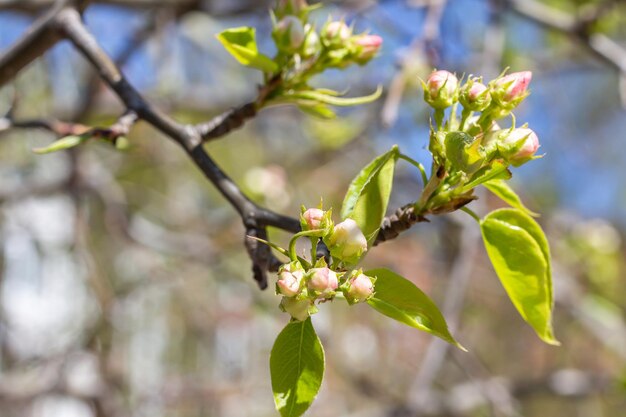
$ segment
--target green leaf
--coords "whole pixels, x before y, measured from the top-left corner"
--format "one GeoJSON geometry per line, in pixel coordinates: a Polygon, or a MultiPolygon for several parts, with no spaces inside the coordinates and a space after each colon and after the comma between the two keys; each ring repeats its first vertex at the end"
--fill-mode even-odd
{"type": "Polygon", "coordinates": [[[369,164],[354,178],[349,187],[343,202],[341,213],[342,219],[351,218],[356,222],[367,239],[370,245],[375,238],[386,212],[391,192],[395,165],[399,154],[398,147],[394,146],[391,150],[375,159],[369,164]]]}
{"type": "Polygon", "coordinates": [[[276,408],[280,413],[282,417],[296,417],[301,415],[309,408],[320,388],[324,371],[324,350],[309,317],[304,321],[291,321],[279,334],[272,349],[270,359],[270,367],[272,386],[276,408]]]}
{"type": "Polygon", "coordinates": [[[434,335],[460,348],[465,350],[451,335],[443,315],[431,299],[409,280],[387,269],[382,268],[366,271],[366,275],[376,278],[374,295],[366,302],[372,307],[379,312],[402,323],[434,335]]]}
{"type": "Polygon", "coordinates": [[[244,65],[255,68],[267,73],[272,73],[278,71],[278,65],[272,59],[265,55],[258,52],[255,36],[255,28],[249,27],[240,27],[228,29],[216,35],[217,38],[231,55],[239,62],[244,65]]]}
{"type": "Polygon", "coordinates": [[[479,169],[484,159],[484,155],[480,147],[480,141],[474,137],[464,132],[449,132],[444,139],[446,157],[454,168],[468,173],[472,173],[479,169]]]}
{"type": "Polygon", "coordinates": [[[335,96],[337,94],[329,94],[327,90],[296,91],[284,94],[284,98],[290,98],[312,100],[317,102],[335,106],[352,106],[369,103],[374,101],[380,97],[382,93],[382,87],[378,86],[377,90],[373,93],[367,96],[348,98],[335,96]]]}
{"type": "Polygon", "coordinates": [[[529,215],[538,218],[539,214],[532,211],[527,208],[523,203],[519,197],[511,187],[503,180],[491,180],[482,184],[490,191],[506,203],[513,207],[518,209],[529,215]]]}
{"type": "Polygon", "coordinates": [[[513,303],[525,321],[531,325],[541,339],[550,344],[559,345],[558,341],[554,338],[552,324],[553,295],[549,248],[547,240],[539,225],[528,215],[519,209],[508,208],[494,211],[486,216],[481,222],[481,231],[488,255],[500,280],[513,303]]]}
{"type": "Polygon", "coordinates": [[[70,135],[57,140],[48,146],[46,147],[34,148],[32,152],[39,154],[45,154],[67,149],[75,147],[81,144],[87,140],[92,136],[88,135],[70,135]]]}

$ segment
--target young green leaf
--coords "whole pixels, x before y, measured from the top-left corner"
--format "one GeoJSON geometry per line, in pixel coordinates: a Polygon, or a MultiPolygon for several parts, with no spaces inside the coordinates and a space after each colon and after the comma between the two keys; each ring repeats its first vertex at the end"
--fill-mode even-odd
{"type": "Polygon", "coordinates": [[[519,209],[508,208],[494,211],[486,216],[481,222],[481,230],[484,242],[490,259],[499,278],[513,303],[525,321],[531,325],[541,339],[550,344],[556,345],[560,344],[554,337],[551,323],[553,304],[553,296],[549,249],[547,240],[539,225],[529,216],[519,209]]]}
{"type": "Polygon", "coordinates": [[[371,94],[366,96],[346,98],[344,97],[338,97],[335,93],[329,94],[328,90],[318,89],[320,90],[297,91],[286,94],[283,97],[297,99],[312,100],[317,102],[335,106],[352,106],[369,103],[374,101],[380,97],[382,93],[382,87],[378,86],[377,90],[371,94]]]}
{"type": "Polygon", "coordinates": [[[39,154],[45,154],[67,149],[75,147],[81,144],[90,138],[90,135],[69,135],[71,136],[66,136],[55,141],[46,147],[34,148],[32,152],[39,154]]]}
{"type": "Polygon", "coordinates": [[[349,187],[343,202],[341,213],[342,219],[350,218],[355,220],[370,244],[375,238],[386,212],[391,192],[395,165],[399,154],[398,147],[394,146],[391,150],[375,159],[369,164],[354,178],[349,187]]]}
{"type": "Polygon", "coordinates": [[[472,173],[479,169],[484,160],[484,155],[480,147],[480,141],[465,132],[458,132],[454,131],[447,134],[445,138],[445,151],[446,157],[454,168],[461,170],[468,173],[472,173]]]}
{"type": "Polygon", "coordinates": [[[511,187],[503,180],[491,180],[482,184],[490,191],[495,195],[508,204],[512,207],[516,208],[533,217],[538,217],[538,214],[528,209],[523,203],[519,197],[511,187]]]}
{"type": "Polygon", "coordinates": [[[443,315],[431,299],[409,280],[387,269],[382,268],[366,271],[366,275],[376,278],[374,295],[366,302],[372,307],[379,312],[402,323],[434,335],[460,348],[465,350],[451,335],[443,315]]]}
{"type": "Polygon", "coordinates": [[[276,408],[280,413],[282,417],[296,417],[301,415],[309,408],[320,388],[324,371],[324,353],[323,348],[309,317],[304,321],[291,321],[279,334],[272,349],[270,359],[270,367],[272,386],[276,408]]]}
{"type": "Polygon", "coordinates": [[[249,27],[240,27],[228,29],[216,35],[217,38],[231,55],[239,62],[244,65],[258,69],[266,73],[272,73],[278,71],[278,65],[272,59],[265,55],[258,52],[255,36],[255,28],[249,27]]]}

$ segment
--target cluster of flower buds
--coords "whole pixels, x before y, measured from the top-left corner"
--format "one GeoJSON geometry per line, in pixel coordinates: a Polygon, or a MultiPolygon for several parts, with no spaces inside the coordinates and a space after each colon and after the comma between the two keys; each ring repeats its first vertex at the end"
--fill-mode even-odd
{"type": "Polygon", "coordinates": [[[303,320],[317,311],[316,303],[332,300],[339,291],[350,304],[367,301],[374,293],[374,279],[359,271],[349,270],[352,265],[356,264],[368,248],[367,240],[354,220],[348,219],[334,225],[331,218],[331,211],[318,208],[303,208],[300,218],[302,231],[299,235],[310,237],[315,248],[321,239],[330,251],[332,268],[328,266],[327,260],[322,257],[309,263],[296,256],[291,256],[293,260],[279,269],[275,292],[283,296],[280,306],[282,310],[288,313],[296,320],[303,320]]]}
{"type": "Polygon", "coordinates": [[[518,72],[500,76],[484,85],[481,79],[470,76],[462,86],[453,73],[443,70],[439,70],[432,73],[425,82],[421,81],[424,91],[424,100],[432,107],[442,111],[459,101],[467,111],[498,111],[498,117],[493,119],[504,117],[528,96],[528,86],[533,75],[530,71],[518,72]]]}
{"type": "Polygon", "coordinates": [[[280,52],[287,55],[293,55],[297,54],[306,59],[316,56],[321,57],[320,62],[325,67],[331,67],[344,68],[355,63],[363,66],[377,54],[382,44],[382,37],[365,33],[353,34],[353,29],[342,20],[326,22],[319,33],[312,24],[308,23],[308,13],[316,6],[309,6],[305,0],[284,0],[279,2],[273,11],[275,19],[272,35],[280,52]]]}
{"type": "Polygon", "coordinates": [[[532,75],[530,71],[518,72],[500,76],[485,85],[480,78],[470,76],[462,85],[453,73],[442,70],[433,72],[423,84],[424,99],[435,111],[438,131],[432,131],[430,149],[440,162],[440,155],[445,152],[456,159],[458,167],[470,174],[475,170],[495,159],[503,161],[514,166],[518,166],[532,159],[539,148],[539,142],[536,134],[526,127],[518,128],[500,129],[496,121],[507,115],[529,95],[528,88],[532,75]],[[443,109],[452,107],[449,123],[443,124],[443,109]],[[457,102],[463,107],[461,121],[457,122],[456,113],[457,102]],[[455,153],[454,146],[463,146],[466,150],[466,156],[455,153]],[[456,132],[465,132],[462,140],[456,132]],[[448,144],[449,139],[457,144],[448,144]]]}

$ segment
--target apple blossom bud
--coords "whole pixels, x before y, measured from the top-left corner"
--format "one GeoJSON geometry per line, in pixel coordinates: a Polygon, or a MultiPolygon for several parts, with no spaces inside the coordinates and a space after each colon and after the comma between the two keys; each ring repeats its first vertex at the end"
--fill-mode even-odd
{"type": "Polygon", "coordinates": [[[309,317],[310,313],[311,302],[307,299],[302,300],[298,300],[295,298],[283,297],[280,305],[281,309],[291,315],[295,319],[299,321],[304,321],[309,317]]]}
{"type": "Polygon", "coordinates": [[[491,96],[488,89],[484,84],[470,80],[460,89],[459,100],[465,109],[473,111],[482,111],[491,103],[491,96]]]}
{"type": "Polygon", "coordinates": [[[363,65],[375,56],[380,49],[382,45],[383,40],[380,36],[376,35],[360,35],[353,38],[353,43],[357,46],[358,50],[355,60],[360,64],[363,65]]]}
{"type": "Polygon", "coordinates": [[[371,278],[365,274],[359,273],[354,276],[348,281],[348,288],[345,293],[347,299],[352,303],[356,303],[363,302],[367,300],[373,295],[374,291],[374,285],[371,278]]]}
{"type": "Polygon", "coordinates": [[[318,229],[322,228],[321,224],[325,214],[323,210],[315,208],[310,208],[305,211],[302,215],[305,223],[308,230],[318,229]]]}
{"type": "Polygon", "coordinates": [[[351,29],[346,25],[344,21],[332,21],[325,26],[322,30],[322,37],[327,41],[331,43],[343,44],[350,38],[351,34],[351,29]]]}
{"type": "Polygon", "coordinates": [[[318,53],[321,49],[321,43],[319,37],[317,33],[314,29],[309,28],[309,29],[305,38],[302,55],[306,58],[306,57],[310,57],[318,53]]]}
{"type": "Polygon", "coordinates": [[[524,128],[491,131],[483,136],[481,143],[487,155],[492,155],[496,152],[514,166],[519,166],[531,159],[538,149],[540,145],[537,135],[531,129],[524,128]]]}
{"type": "Polygon", "coordinates": [[[308,286],[309,290],[315,291],[324,296],[328,296],[333,294],[334,290],[336,290],[338,286],[338,279],[335,272],[326,267],[320,268],[313,268],[309,270],[308,277],[308,286]]]}
{"type": "Polygon", "coordinates": [[[505,146],[511,146],[516,152],[508,158],[511,163],[516,166],[528,161],[537,151],[540,146],[538,138],[533,130],[526,128],[516,128],[502,140],[505,146]]]}
{"type": "Polygon", "coordinates": [[[332,233],[325,241],[330,250],[332,256],[349,263],[357,262],[360,257],[368,249],[367,240],[360,229],[357,223],[352,219],[347,219],[336,225],[332,233]]]}
{"type": "Polygon", "coordinates": [[[432,73],[429,77],[426,83],[422,83],[424,90],[424,100],[433,108],[442,110],[452,105],[457,100],[458,94],[458,81],[455,75],[445,70],[440,70],[432,73]]]}
{"type": "Polygon", "coordinates": [[[516,72],[497,79],[493,81],[491,95],[498,104],[504,107],[512,108],[518,105],[528,94],[527,89],[532,77],[532,72],[528,71],[521,72],[516,72]]]}
{"type": "Polygon", "coordinates": [[[292,297],[296,295],[300,292],[300,287],[304,274],[304,270],[301,269],[297,269],[288,263],[279,273],[279,278],[277,282],[277,292],[283,295],[288,297],[292,297]]]}
{"type": "Polygon", "coordinates": [[[305,36],[304,28],[301,21],[295,16],[291,15],[287,15],[275,25],[274,35],[279,45],[284,45],[289,49],[298,49],[303,43],[305,36]]]}

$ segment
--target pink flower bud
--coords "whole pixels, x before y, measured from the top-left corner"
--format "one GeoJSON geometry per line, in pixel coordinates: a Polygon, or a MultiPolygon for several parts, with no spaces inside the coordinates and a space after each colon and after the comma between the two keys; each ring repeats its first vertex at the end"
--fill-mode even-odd
{"type": "Polygon", "coordinates": [[[348,40],[351,35],[351,31],[349,27],[342,21],[334,21],[327,24],[325,28],[323,29],[322,36],[326,39],[330,41],[335,41],[344,42],[348,40]]]}
{"type": "Polygon", "coordinates": [[[323,210],[315,208],[310,208],[305,211],[302,216],[309,230],[318,229],[322,228],[321,224],[325,213],[323,210]]]}
{"type": "Polygon", "coordinates": [[[362,274],[357,274],[349,280],[349,285],[348,289],[346,293],[347,298],[353,303],[364,302],[372,296],[374,292],[374,285],[370,277],[366,275],[362,274]]]}
{"type": "Polygon", "coordinates": [[[516,105],[526,97],[528,86],[532,78],[532,72],[528,71],[523,71],[510,74],[496,80],[494,84],[494,98],[502,105],[507,105],[511,104],[516,105]]]}
{"type": "Polygon", "coordinates": [[[350,263],[358,261],[358,258],[368,249],[367,240],[360,229],[357,223],[351,219],[347,219],[335,226],[333,231],[327,241],[332,256],[350,263]]]}
{"type": "Polygon", "coordinates": [[[333,291],[337,289],[338,285],[338,279],[336,273],[328,268],[323,267],[321,268],[313,268],[309,271],[309,275],[308,288],[321,294],[326,296],[328,295],[332,295],[333,291]]]}
{"type": "Polygon", "coordinates": [[[312,303],[308,300],[298,300],[295,298],[283,297],[280,305],[283,310],[289,314],[296,320],[303,321],[307,319],[310,315],[309,310],[312,303]]]}
{"type": "Polygon", "coordinates": [[[503,139],[503,144],[506,145],[514,146],[523,140],[523,142],[521,146],[514,155],[508,159],[513,163],[525,162],[535,154],[540,146],[538,138],[533,130],[526,128],[518,128],[515,129],[503,139]]]}
{"type": "Polygon", "coordinates": [[[287,15],[276,24],[274,33],[280,40],[284,39],[287,46],[292,49],[298,49],[302,44],[305,37],[305,32],[301,21],[295,16],[287,15]]]}
{"type": "Polygon", "coordinates": [[[299,269],[293,270],[295,271],[290,271],[291,267],[289,264],[279,273],[279,278],[277,282],[277,289],[279,293],[283,295],[288,297],[292,297],[296,295],[300,292],[300,286],[302,279],[304,275],[304,271],[299,269]]]}
{"type": "Polygon", "coordinates": [[[487,155],[492,155],[496,152],[514,166],[518,166],[530,160],[539,148],[539,141],[537,136],[531,129],[525,128],[519,128],[511,130],[497,130],[488,132],[482,139],[481,143],[487,155]]]}
{"type": "Polygon", "coordinates": [[[468,110],[477,111],[482,111],[488,106],[491,101],[491,97],[488,89],[484,84],[471,80],[463,86],[460,92],[459,100],[464,107],[468,110]]]}
{"type": "Polygon", "coordinates": [[[380,36],[376,35],[360,35],[353,38],[354,44],[360,48],[356,59],[358,63],[363,64],[375,56],[380,49],[382,45],[383,40],[380,36]]]}
{"type": "Polygon", "coordinates": [[[432,73],[424,85],[424,100],[435,109],[444,109],[452,105],[457,100],[458,90],[458,81],[455,75],[445,70],[440,70],[432,73]]]}

